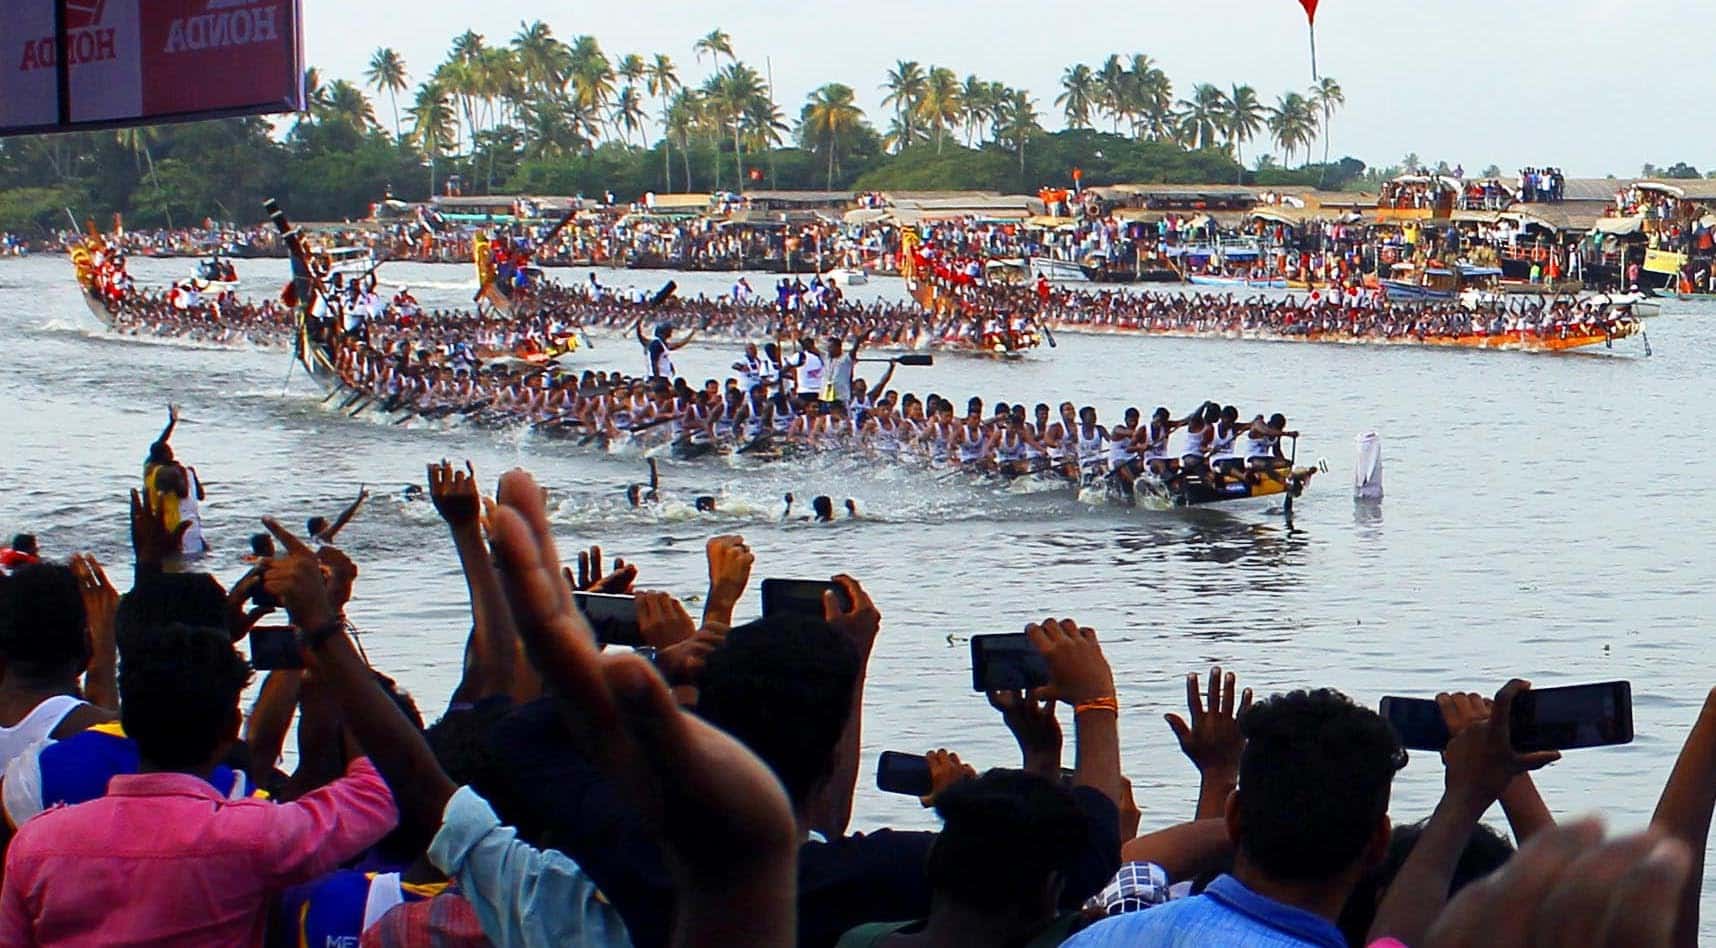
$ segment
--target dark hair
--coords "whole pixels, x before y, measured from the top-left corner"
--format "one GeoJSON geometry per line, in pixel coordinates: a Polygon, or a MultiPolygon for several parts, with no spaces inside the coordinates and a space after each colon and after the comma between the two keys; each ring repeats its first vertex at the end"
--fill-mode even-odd
{"type": "Polygon", "coordinates": [[[700,683],[698,712],[706,721],[730,733],[770,766],[797,807],[804,805],[813,789],[831,772],[834,751],[846,726],[860,669],[858,653],[850,641],[822,620],[783,613],[731,629],[724,644],[710,654],[700,683]]]}
{"type": "Polygon", "coordinates": [[[51,562],[26,565],[0,584],[0,653],[12,670],[30,678],[43,678],[83,670],[92,655],[85,608],[77,579],[69,567],[51,562]]]}
{"type": "Polygon", "coordinates": [[[257,533],[250,537],[250,545],[253,556],[270,558],[276,555],[276,548],[272,536],[267,533],[257,533]]]}
{"type": "Polygon", "coordinates": [[[1239,850],[1269,876],[1280,881],[1320,881],[1347,869],[1361,856],[1376,827],[1387,813],[1393,776],[1407,761],[1392,728],[1375,712],[1359,706],[1338,691],[1321,689],[1277,695],[1253,706],[1238,722],[1247,742],[1241,758],[1237,799],[1242,829],[1239,850]]]}
{"type": "MultiPolygon", "coordinates": [[[[1364,946],[1381,899],[1394,880],[1423,833],[1428,819],[1415,824],[1394,826],[1386,861],[1361,879],[1340,915],[1339,926],[1353,945],[1364,946]]],[[[1448,894],[1450,898],[1466,886],[1499,870],[1516,853],[1512,843],[1503,835],[1488,825],[1480,823],[1472,831],[1460,855],[1451,880],[1448,894]]]]}
{"type": "Polygon", "coordinates": [[[1070,789],[1045,777],[1021,771],[993,769],[976,779],[960,782],[939,795],[934,808],[945,823],[931,850],[926,873],[932,891],[947,895],[959,905],[991,912],[1006,912],[1039,901],[1052,874],[1070,874],[1087,843],[1086,821],[1070,789]]]}
{"type": "Polygon", "coordinates": [[[127,736],[135,742],[143,759],[157,767],[179,769],[197,767],[213,759],[228,736],[238,711],[240,695],[252,676],[250,666],[236,650],[222,626],[200,627],[174,622],[133,638],[122,654],[118,677],[121,706],[121,723],[127,736]]]}
{"type": "Polygon", "coordinates": [[[207,573],[162,573],[143,575],[128,593],[121,597],[116,616],[116,639],[122,655],[131,640],[164,626],[177,623],[200,627],[224,628],[226,624],[226,594],[218,582],[207,573]]]}
{"type": "Polygon", "coordinates": [[[10,545],[12,549],[18,552],[34,555],[39,552],[37,538],[34,534],[22,533],[15,536],[10,545]]]}
{"type": "Polygon", "coordinates": [[[831,498],[825,495],[814,497],[812,505],[813,509],[818,519],[831,520],[833,516],[833,507],[831,498]]]}
{"type": "Polygon", "coordinates": [[[311,538],[317,537],[328,527],[329,523],[324,517],[318,516],[309,518],[306,522],[306,528],[307,532],[311,538]]]}

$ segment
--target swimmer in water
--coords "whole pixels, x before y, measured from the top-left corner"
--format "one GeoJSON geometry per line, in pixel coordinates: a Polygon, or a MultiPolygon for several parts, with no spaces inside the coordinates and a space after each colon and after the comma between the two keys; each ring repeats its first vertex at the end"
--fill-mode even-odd
{"type": "Polygon", "coordinates": [[[650,473],[649,481],[647,485],[635,483],[627,487],[627,497],[631,507],[638,508],[646,504],[654,505],[660,503],[659,486],[659,473],[657,461],[652,458],[647,461],[650,473]]]}

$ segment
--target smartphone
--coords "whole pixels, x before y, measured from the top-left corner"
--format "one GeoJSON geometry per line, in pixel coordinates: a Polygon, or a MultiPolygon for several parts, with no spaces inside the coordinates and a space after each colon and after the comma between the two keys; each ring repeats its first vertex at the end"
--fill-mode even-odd
{"type": "Polygon", "coordinates": [[[970,641],[972,661],[973,689],[979,692],[1000,691],[1027,691],[1050,684],[1047,662],[1024,633],[974,635],[970,641]]]}
{"type": "Polygon", "coordinates": [[[852,609],[852,604],[844,589],[833,582],[768,578],[761,582],[761,591],[763,616],[767,617],[779,614],[796,614],[821,620],[825,617],[823,602],[823,592],[833,591],[838,606],[843,612],[852,609]]]}
{"type": "Polygon", "coordinates": [[[262,626],[251,629],[249,635],[252,667],[258,670],[268,671],[280,669],[300,669],[305,666],[296,630],[289,626],[262,626]]]}
{"type": "Polygon", "coordinates": [[[1528,690],[1516,696],[1511,709],[1510,733],[1514,749],[1523,752],[1572,749],[1627,744],[1633,740],[1633,720],[1630,681],[1614,681],[1594,684],[1528,690]]]}
{"type": "Polygon", "coordinates": [[[876,777],[877,788],[884,792],[920,797],[928,795],[933,790],[929,767],[926,756],[884,750],[879,759],[876,777]]]}
{"type": "Polygon", "coordinates": [[[1402,747],[1413,750],[1442,751],[1448,743],[1450,735],[1440,709],[1435,700],[1389,696],[1381,700],[1379,713],[1393,729],[1402,747]]]}
{"type": "Polygon", "coordinates": [[[645,646],[638,623],[636,600],[632,595],[574,592],[575,605],[591,625],[598,644],[634,647],[645,646]]]}

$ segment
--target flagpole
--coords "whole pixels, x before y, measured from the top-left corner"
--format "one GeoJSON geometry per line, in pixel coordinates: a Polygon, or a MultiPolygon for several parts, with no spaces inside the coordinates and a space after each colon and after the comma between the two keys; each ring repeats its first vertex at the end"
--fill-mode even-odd
{"type": "Polygon", "coordinates": [[[1316,62],[1316,52],[1314,22],[1308,24],[1308,28],[1310,40],[1310,47],[1311,65],[1314,83],[1318,81],[1318,74],[1316,62]]]}

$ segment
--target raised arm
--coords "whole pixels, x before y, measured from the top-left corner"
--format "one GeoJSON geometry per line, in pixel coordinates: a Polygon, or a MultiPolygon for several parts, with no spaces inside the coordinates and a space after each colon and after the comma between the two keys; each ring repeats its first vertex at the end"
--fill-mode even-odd
{"type": "MultiPolygon", "coordinates": [[[[473,621],[462,679],[453,696],[455,701],[474,703],[489,696],[511,694],[529,682],[518,680],[517,671],[521,663],[514,625],[501,590],[500,581],[483,539],[481,523],[481,501],[473,469],[468,461],[462,472],[445,461],[427,467],[430,498],[450,530],[467,585],[473,621]]],[[[525,690],[534,695],[534,687],[525,690]]]]}
{"type": "Polygon", "coordinates": [[[693,326],[682,339],[676,342],[669,344],[669,348],[673,350],[677,350],[681,349],[693,341],[698,332],[698,327],[693,326]]]}
{"type": "Polygon", "coordinates": [[[323,542],[332,543],[343,528],[350,523],[369,496],[366,486],[360,486],[360,492],[355,500],[340,513],[333,524],[325,530],[319,537],[323,542]]]}
{"type": "Polygon", "coordinates": [[[91,655],[84,678],[84,698],[92,704],[111,711],[118,711],[116,625],[119,595],[98,560],[91,554],[82,554],[71,557],[70,565],[83,599],[90,635],[91,655]]]}
{"type": "Polygon", "coordinates": [[[169,415],[169,420],[153,444],[163,445],[168,444],[179,420],[179,411],[177,406],[170,403],[168,407],[169,415]]]}
{"type": "Polygon", "coordinates": [[[1195,673],[1186,676],[1186,690],[1190,722],[1176,714],[1166,714],[1166,720],[1178,740],[1181,750],[1200,771],[1200,788],[1194,816],[1198,820],[1219,820],[1224,816],[1227,799],[1237,786],[1240,758],[1246,744],[1237,721],[1252,704],[1252,692],[1248,687],[1235,703],[1236,678],[1231,672],[1224,675],[1220,667],[1215,665],[1209,672],[1207,704],[1200,690],[1200,677],[1195,673]]]}
{"type": "Polygon", "coordinates": [[[1049,668],[1050,695],[1074,708],[1075,738],[1075,785],[1091,787],[1107,796],[1119,808],[1126,794],[1118,737],[1118,705],[1112,672],[1093,630],[1068,619],[1046,619],[1040,624],[1028,625],[1025,631],[1034,647],[1043,655],[1049,668]]]}
{"type": "Polygon", "coordinates": [[[1664,788],[1651,822],[1652,828],[1684,843],[1690,851],[1693,867],[1686,877],[1680,896],[1679,914],[1675,929],[1674,944],[1680,948],[1697,946],[1703,875],[1713,810],[1716,806],[1716,689],[1707,696],[1698,718],[1688,736],[1664,788]]]}
{"type": "Polygon", "coordinates": [[[839,575],[832,579],[845,593],[852,606],[850,610],[842,611],[833,593],[824,593],[824,610],[828,624],[847,638],[854,646],[859,658],[859,674],[853,689],[852,704],[845,728],[835,750],[833,772],[810,816],[810,826],[831,840],[844,836],[850,820],[860,762],[862,711],[868,663],[881,623],[881,614],[859,582],[851,576],[839,575]]]}

